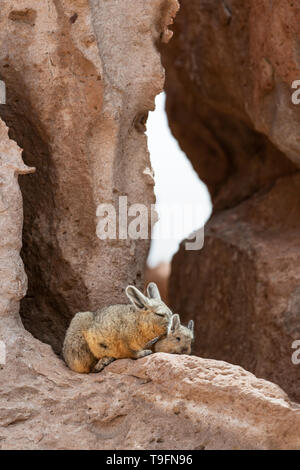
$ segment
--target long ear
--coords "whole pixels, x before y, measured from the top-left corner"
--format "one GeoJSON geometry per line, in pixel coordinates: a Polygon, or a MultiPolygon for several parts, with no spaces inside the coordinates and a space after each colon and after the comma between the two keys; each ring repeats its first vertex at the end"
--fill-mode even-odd
{"type": "Polygon", "coordinates": [[[126,294],[131,303],[138,308],[146,308],[149,306],[149,302],[147,297],[135,287],[130,285],[126,287],[126,294]]]}
{"type": "Polygon", "coordinates": [[[194,321],[192,320],[190,320],[188,324],[188,329],[189,329],[191,330],[193,335],[194,335],[194,321]]]}
{"type": "Polygon", "coordinates": [[[171,332],[173,332],[180,328],[180,318],[178,314],[174,314],[172,317],[171,332]]]}
{"type": "Polygon", "coordinates": [[[154,282],[152,282],[148,284],[147,289],[148,297],[151,299],[161,300],[161,298],[158,287],[157,286],[154,282]]]}

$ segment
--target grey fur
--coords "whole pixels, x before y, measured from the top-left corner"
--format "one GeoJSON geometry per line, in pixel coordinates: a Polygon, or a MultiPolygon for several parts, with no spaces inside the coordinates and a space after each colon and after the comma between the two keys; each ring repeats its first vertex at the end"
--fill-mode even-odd
{"type": "Polygon", "coordinates": [[[180,324],[180,318],[178,314],[173,314],[172,321],[169,333],[164,337],[158,340],[153,346],[153,352],[164,352],[174,354],[191,354],[192,343],[194,340],[194,322],[191,320],[188,325],[188,328],[180,324]]]}

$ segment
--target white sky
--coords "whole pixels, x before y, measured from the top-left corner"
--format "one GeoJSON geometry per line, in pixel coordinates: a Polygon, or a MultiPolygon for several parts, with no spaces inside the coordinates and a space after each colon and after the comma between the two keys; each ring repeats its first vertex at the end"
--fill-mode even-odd
{"type": "Polygon", "coordinates": [[[152,166],[155,173],[155,192],[157,199],[156,209],[160,216],[161,220],[155,224],[154,236],[158,237],[159,230],[170,226],[180,222],[185,205],[192,205],[194,210],[194,217],[190,221],[189,226],[182,229],[181,234],[168,239],[153,239],[151,245],[148,261],[149,266],[153,267],[164,261],[170,261],[178,249],[180,242],[195,230],[203,226],[211,214],[211,203],[209,194],[205,185],[201,181],[186,156],[180,149],[176,140],[172,135],[168,125],[165,109],[165,94],[161,93],[156,99],[156,109],[148,115],[147,128],[148,144],[152,166]],[[165,206],[171,206],[169,210],[162,215],[165,206]]]}

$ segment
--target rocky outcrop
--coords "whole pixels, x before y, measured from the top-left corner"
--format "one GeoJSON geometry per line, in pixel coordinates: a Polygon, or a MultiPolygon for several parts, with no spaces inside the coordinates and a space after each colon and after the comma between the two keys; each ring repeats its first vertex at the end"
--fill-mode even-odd
{"type": "Polygon", "coordinates": [[[15,325],[6,324],[10,336],[7,354],[7,365],[0,372],[1,387],[0,394],[0,449],[200,449],[300,449],[300,407],[291,402],[279,387],[256,378],[239,367],[220,362],[187,356],[178,356],[159,353],[137,361],[129,360],[116,361],[99,374],[81,375],[68,370],[61,360],[56,357],[49,346],[41,343],[15,325]]]}
{"type": "Polygon", "coordinates": [[[18,0],[2,0],[1,5],[0,36],[0,71],[7,88],[7,106],[1,106],[1,115],[10,129],[10,135],[24,150],[24,160],[28,165],[36,167],[36,172],[20,182],[24,200],[24,230],[22,255],[29,280],[29,288],[21,306],[21,315],[26,328],[40,339],[52,345],[59,352],[66,327],[76,311],[91,309],[111,303],[123,301],[123,287],[132,282],[142,288],[144,267],[149,244],[147,240],[100,240],[96,234],[97,218],[96,213],[99,203],[111,203],[118,207],[118,196],[128,196],[128,204],[142,203],[147,207],[154,202],[153,181],[145,171],[150,165],[144,126],[148,111],[154,109],[154,98],[163,88],[164,72],[156,45],[161,39],[167,41],[171,33],[166,29],[178,7],[177,0],[136,1],[127,3],[122,0],[94,1],[53,0],[46,2],[18,0]]]}
{"type": "Polygon", "coordinates": [[[18,183],[18,175],[24,175],[34,172],[34,168],[27,167],[23,162],[21,155],[21,150],[14,141],[9,140],[8,135],[8,130],[4,123],[0,119],[0,238],[1,242],[0,247],[0,317],[17,314],[19,310],[19,302],[26,293],[27,285],[27,280],[20,255],[20,251],[22,243],[22,234],[23,212],[22,196],[18,183]]]}
{"type": "Polygon", "coordinates": [[[207,225],[205,232],[205,247],[196,255],[192,252],[185,252],[183,246],[173,261],[173,270],[170,289],[172,302],[185,321],[191,318],[195,320],[195,341],[194,352],[203,357],[219,359],[240,365],[257,376],[266,378],[278,384],[295,399],[300,400],[300,366],[292,362],[293,342],[300,339],[300,318],[299,314],[300,296],[300,242],[298,225],[300,218],[300,205],[298,196],[300,191],[300,175],[296,176],[279,179],[269,191],[259,193],[234,208],[216,214],[207,225]]]}
{"type": "Polygon", "coordinates": [[[246,0],[183,0],[173,29],[175,34],[169,47],[163,49],[163,61],[167,70],[166,84],[167,98],[167,109],[171,128],[178,141],[191,160],[200,177],[209,187],[216,210],[234,205],[280,176],[293,173],[297,169],[293,162],[300,165],[299,135],[300,107],[292,103],[292,82],[300,79],[298,52],[299,10],[296,4],[287,0],[270,2],[246,0]]]}
{"type": "Polygon", "coordinates": [[[181,314],[185,321],[194,318],[196,325],[195,353],[208,357],[225,360],[242,366],[260,376],[279,383],[294,399],[300,399],[300,370],[291,362],[293,341],[300,338],[300,321],[298,305],[299,281],[299,238],[300,234],[299,183],[300,148],[299,143],[300,106],[292,103],[293,81],[300,79],[298,38],[299,34],[299,9],[295,3],[286,1],[269,2],[245,0],[183,0],[174,25],[174,38],[169,47],[162,52],[166,71],[167,109],[171,127],[181,146],[191,160],[201,179],[208,185],[214,205],[214,214],[206,229],[204,248],[198,253],[184,251],[184,244],[173,261],[169,293],[173,309],[181,314]]]}
{"type": "Polygon", "coordinates": [[[0,359],[0,449],[224,449],[300,449],[300,407],[289,400],[286,394],[277,386],[256,378],[239,367],[216,361],[187,356],[179,356],[160,353],[136,361],[130,360],[116,361],[99,374],[80,375],[72,372],[54,353],[51,347],[34,338],[23,326],[18,315],[18,301],[26,291],[26,278],[19,254],[21,242],[22,218],[22,199],[16,175],[34,171],[22,163],[20,150],[14,142],[8,139],[6,127],[1,123],[0,131],[1,199],[3,206],[0,215],[0,223],[2,246],[0,272],[1,280],[0,339],[6,350],[6,360],[0,359]]]}

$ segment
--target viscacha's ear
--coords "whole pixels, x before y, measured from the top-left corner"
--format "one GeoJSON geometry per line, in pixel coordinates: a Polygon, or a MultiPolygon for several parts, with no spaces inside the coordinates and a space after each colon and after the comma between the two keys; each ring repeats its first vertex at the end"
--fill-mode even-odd
{"type": "Polygon", "coordinates": [[[174,332],[180,328],[180,318],[178,314],[174,314],[172,317],[171,332],[174,332]]]}
{"type": "Polygon", "coordinates": [[[188,329],[191,330],[193,335],[194,335],[194,321],[192,320],[190,320],[188,324],[188,329]]]}
{"type": "Polygon", "coordinates": [[[136,307],[140,309],[149,307],[149,300],[143,293],[138,290],[135,286],[129,285],[126,289],[126,294],[131,303],[136,307]]]}
{"type": "Polygon", "coordinates": [[[161,298],[158,287],[157,286],[154,282],[152,282],[148,284],[147,289],[147,293],[149,298],[152,299],[161,300],[161,298]]]}

